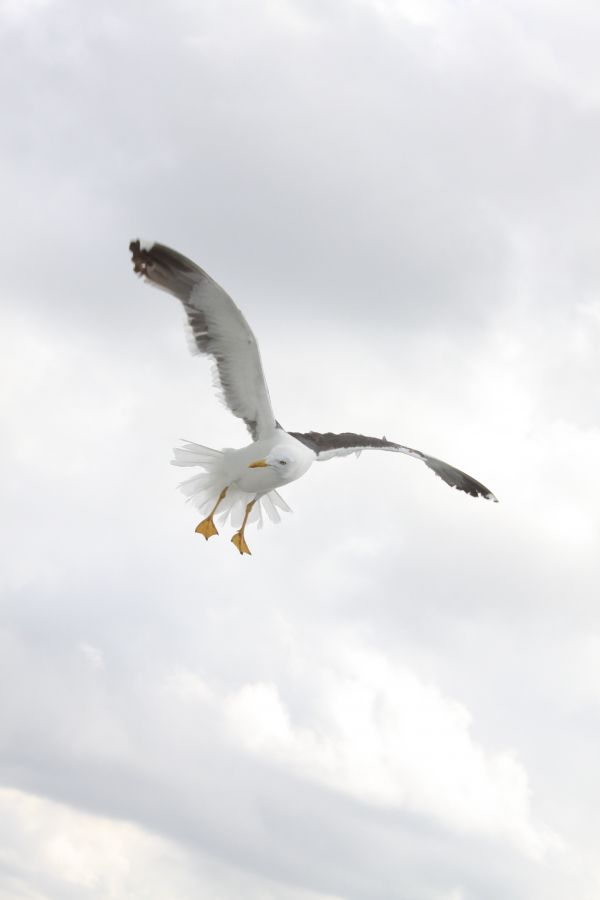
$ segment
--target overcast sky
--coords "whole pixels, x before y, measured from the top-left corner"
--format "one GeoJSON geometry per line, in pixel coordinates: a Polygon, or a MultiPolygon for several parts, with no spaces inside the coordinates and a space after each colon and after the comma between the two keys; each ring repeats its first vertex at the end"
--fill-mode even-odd
{"type": "Polygon", "coordinates": [[[600,176],[600,8],[587,0],[144,0],[0,0],[2,295],[0,332],[2,545],[0,647],[0,899],[13,900],[594,900],[600,895],[600,478],[600,176]],[[290,430],[355,430],[396,439],[447,460],[491,487],[499,505],[458,494],[409,458],[373,453],[318,465],[282,493],[295,511],[280,525],[247,532],[253,557],[239,557],[225,533],[207,543],[193,533],[198,517],[175,489],[182,475],[168,463],[180,437],[217,447],[243,445],[248,434],[212,395],[209,362],[189,355],[178,303],[133,278],[127,248],[132,237],[163,241],[195,259],[234,296],[258,335],[276,416],[290,430]]]}

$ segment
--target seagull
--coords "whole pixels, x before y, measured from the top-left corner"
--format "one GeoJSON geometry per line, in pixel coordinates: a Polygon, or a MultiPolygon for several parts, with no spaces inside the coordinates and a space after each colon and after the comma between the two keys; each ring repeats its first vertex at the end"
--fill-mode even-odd
{"type": "Polygon", "coordinates": [[[194,530],[207,539],[219,533],[213,519],[218,514],[220,525],[229,518],[237,530],[230,539],[241,555],[252,555],[244,536],[247,525],[255,521],[261,526],[264,512],[273,523],[280,521],[279,510],[290,511],[277,489],[304,476],[314,462],[374,449],[404,454],[421,461],[447,484],[467,494],[498,502],[492,492],[477,480],[441,460],[389,440],[348,432],[341,433],[295,432],[285,430],[274,417],[256,339],[244,316],[229,295],[197,264],[165,245],[134,240],[130,244],[134,271],[148,283],[172,294],[181,301],[190,327],[193,352],[210,356],[215,364],[215,385],[233,415],[244,420],[253,441],[243,448],[216,450],[188,441],[174,451],[173,465],[199,467],[202,471],[182,483],[179,489],[206,515],[194,530]]]}

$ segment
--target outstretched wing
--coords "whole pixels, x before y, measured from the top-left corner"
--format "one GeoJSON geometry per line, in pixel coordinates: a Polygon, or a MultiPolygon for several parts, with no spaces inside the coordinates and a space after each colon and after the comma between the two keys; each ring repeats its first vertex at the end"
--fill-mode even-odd
{"type": "Polygon", "coordinates": [[[272,434],[276,426],[256,340],[246,320],[229,295],[197,265],[172,249],[157,243],[145,244],[137,240],[130,242],[134,270],[149,283],[171,293],[181,301],[186,312],[197,352],[212,356],[215,361],[219,383],[225,402],[233,414],[245,422],[254,440],[258,440],[272,434]]]}
{"type": "Polygon", "coordinates": [[[330,433],[323,434],[315,432],[301,433],[289,432],[292,436],[312,449],[317,455],[317,460],[323,461],[338,456],[344,456],[354,453],[358,454],[365,449],[378,449],[406,454],[423,462],[448,484],[472,496],[480,496],[498,503],[493,493],[482,484],[467,474],[440,460],[408,447],[389,441],[385,438],[377,438],[351,433],[334,434],[330,433]]]}

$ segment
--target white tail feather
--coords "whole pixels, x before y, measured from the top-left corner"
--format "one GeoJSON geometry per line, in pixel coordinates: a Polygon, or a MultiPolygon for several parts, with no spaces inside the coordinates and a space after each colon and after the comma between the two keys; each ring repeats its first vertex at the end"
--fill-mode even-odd
{"type": "MultiPolygon", "coordinates": [[[[220,525],[225,525],[228,519],[234,528],[240,528],[247,504],[253,499],[253,495],[241,490],[233,485],[228,484],[229,478],[225,461],[226,451],[219,451],[191,442],[185,442],[182,447],[174,449],[173,465],[185,467],[192,466],[200,466],[205,471],[181,482],[179,488],[186,497],[203,514],[207,515],[215,505],[224,487],[228,488],[227,493],[219,505],[215,516],[220,525]]],[[[264,525],[263,509],[270,521],[276,524],[282,520],[277,509],[291,512],[290,508],[277,491],[271,491],[258,499],[253,508],[248,520],[248,524],[257,523],[259,529],[264,525]]]]}
{"type": "Polygon", "coordinates": [[[281,518],[278,511],[269,495],[266,495],[263,499],[263,506],[266,513],[271,522],[278,524],[281,520],[281,518]]]}
{"type": "Polygon", "coordinates": [[[290,507],[277,491],[271,491],[269,496],[276,507],[286,512],[290,512],[294,511],[290,507]]]}
{"type": "Polygon", "coordinates": [[[176,448],[173,450],[174,458],[171,464],[180,466],[199,465],[208,468],[210,464],[222,457],[222,451],[218,451],[192,442],[185,442],[181,448],[176,448]]]}

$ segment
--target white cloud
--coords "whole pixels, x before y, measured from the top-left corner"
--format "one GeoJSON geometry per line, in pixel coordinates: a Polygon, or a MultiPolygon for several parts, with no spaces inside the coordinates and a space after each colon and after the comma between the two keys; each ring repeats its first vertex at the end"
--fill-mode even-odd
{"type": "Polygon", "coordinates": [[[212,692],[191,673],[180,673],[169,682],[177,694],[218,707],[234,739],[247,750],[304,778],[345,793],[368,804],[391,809],[404,809],[436,820],[457,831],[494,836],[513,844],[527,855],[537,858],[558,845],[557,838],[532,819],[528,781],[524,768],[511,751],[488,752],[472,738],[470,713],[460,704],[444,696],[436,686],[425,684],[408,668],[392,663],[376,652],[349,648],[327,662],[300,654],[289,661],[297,678],[309,684],[318,681],[318,692],[308,725],[295,722],[275,683],[253,682],[225,695],[212,692]]]}
{"type": "Polygon", "coordinates": [[[1,4],[0,70],[4,91],[1,374],[2,566],[1,778],[13,790],[3,802],[5,895],[35,898],[192,896],[237,897],[337,896],[349,900],[539,900],[598,897],[596,787],[598,676],[598,402],[600,331],[598,327],[598,13],[593,4],[398,2],[205,2],[80,4],[60,0],[1,4]],[[252,536],[253,559],[239,561],[226,539],[198,542],[193,512],[181,504],[168,458],[180,435],[222,447],[243,441],[242,430],[211,398],[207,365],[187,356],[177,304],[133,281],[125,245],[136,234],[164,240],[197,258],[237,299],[259,337],[277,415],[287,427],[381,432],[453,462],[490,485],[502,500],[496,508],[455,494],[413,461],[371,456],[319,466],[286,493],[297,515],[252,536]]]}
{"type": "Polygon", "coordinates": [[[84,657],[92,669],[98,670],[103,668],[104,664],[104,657],[100,649],[84,641],[79,644],[78,648],[80,652],[84,657]]]}
{"type": "Polygon", "coordinates": [[[0,871],[0,899],[11,900],[18,897],[30,900],[54,900],[57,896],[119,900],[125,897],[135,900],[163,900],[167,895],[186,900],[203,896],[221,900],[236,900],[241,896],[257,900],[336,900],[332,895],[294,890],[250,876],[205,858],[202,854],[192,854],[173,843],[128,823],[80,812],[44,798],[12,789],[0,789],[0,832],[4,841],[0,860],[5,872],[0,871]]]}

